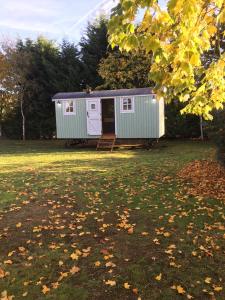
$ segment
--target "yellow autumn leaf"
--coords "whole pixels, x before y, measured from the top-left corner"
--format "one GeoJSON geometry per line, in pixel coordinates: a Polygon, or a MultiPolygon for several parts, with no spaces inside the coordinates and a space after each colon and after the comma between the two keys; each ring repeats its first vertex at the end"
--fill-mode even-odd
{"type": "Polygon", "coordinates": [[[101,262],[99,261],[97,261],[93,264],[97,267],[99,267],[101,264],[101,262]]]}
{"type": "Polygon", "coordinates": [[[79,258],[79,256],[75,253],[73,253],[69,256],[73,259],[71,260],[78,260],[79,258]]]}
{"type": "Polygon", "coordinates": [[[5,271],[4,270],[0,268],[0,278],[4,278],[5,276],[5,271]]]}
{"type": "Polygon", "coordinates": [[[49,288],[45,285],[43,285],[42,288],[42,293],[45,294],[49,292],[50,292],[50,288],[49,288]]]}
{"type": "Polygon", "coordinates": [[[160,273],[160,274],[155,277],[155,278],[157,281],[161,281],[162,277],[162,273],[160,273]]]}
{"type": "Polygon", "coordinates": [[[164,235],[164,237],[169,237],[171,234],[168,232],[166,232],[162,235],[164,235]]]}
{"type": "Polygon", "coordinates": [[[211,282],[211,278],[210,277],[206,277],[205,279],[205,283],[210,284],[211,282]]]}
{"type": "Polygon", "coordinates": [[[209,25],[211,26],[208,26],[207,30],[210,35],[214,35],[217,31],[217,27],[213,25],[209,25]]]}
{"type": "Polygon", "coordinates": [[[80,268],[76,266],[74,266],[70,269],[70,273],[73,274],[78,273],[80,270],[80,268]]]}
{"type": "Polygon", "coordinates": [[[0,299],[3,300],[11,300],[15,297],[13,296],[9,296],[7,291],[6,290],[2,292],[1,293],[1,298],[0,299]]]}
{"type": "Polygon", "coordinates": [[[19,228],[22,226],[22,223],[20,222],[16,224],[16,227],[19,228]]]}
{"type": "Polygon", "coordinates": [[[190,61],[191,65],[198,66],[200,63],[200,58],[199,54],[196,53],[192,55],[190,61]]]}
{"type": "Polygon", "coordinates": [[[179,285],[176,287],[178,293],[181,294],[185,294],[185,291],[183,287],[179,285]]]}
{"type": "Polygon", "coordinates": [[[58,265],[59,263],[59,266],[61,266],[65,263],[63,261],[59,261],[58,265]]]}
{"type": "Polygon", "coordinates": [[[6,260],[5,259],[4,264],[9,264],[9,265],[13,264],[12,260],[6,260]]]}
{"type": "Polygon", "coordinates": [[[133,234],[134,230],[134,228],[132,227],[128,229],[128,234],[133,234]]]}
{"type": "Polygon", "coordinates": [[[223,290],[224,289],[220,286],[214,286],[214,291],[219,292],[223,290]]]}
{"type": "Polygon", "coordinates": [[[57,282],[55,282],[51,284],[53,289],[57,289],[59,287],[59,283],[57,282]]]}
{"type": "Polygon", "coordinates": [[[130,285],[126,282],[125,284],[124,282],[124,287],[125,289],[129,289],[130,287],[130,285]]]}
{"type": "Polygon", "coordinates": [[[107,285],[114,286],[116,285],[116,281],[112,280],[107,280],[109,281],[105,281],[106,286],[107,285]]]}
{"type": "Polygon", "coordinates": [[[147,232],[142,232],[141,234],[142,236],[146,236],[150,234],[147,232]]]}

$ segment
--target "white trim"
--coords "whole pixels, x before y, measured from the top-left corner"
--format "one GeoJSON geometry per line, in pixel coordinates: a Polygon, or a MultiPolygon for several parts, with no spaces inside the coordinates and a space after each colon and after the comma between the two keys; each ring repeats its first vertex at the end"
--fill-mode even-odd
{"type": "Polygon", "coordinates": [[[116,101],[117,103],[116,99],[117,100],[115,96],[114,101],[114,119],[115,123],[114,121],[115,125],[115,132],[116,138],[118,136],[117,133],[117,116],[116,111],[117,113],[116,106],[116,101]]]}
{"type": "Polygon", "coordinates": [[[133,97],[129,96],[123,96],[121,97],[120,98],[120,113],[134,113],[135,111],[135,106],[134,95],[133,97]],[[132,109],[130,110],[124,110],[123,107],[123,101],[126,99],[131,99],[131,101],[132,109]]]}
{"type": "Polygon", "coordinates": [[[72,101],[73,103],[73,112],[66,112],[66,102],[64,102],[62,106],[63,106],[63,112],[64,116],[75,115],[76,115],[76,101],[73,99],[67,99],[67,102],[72,101]]]}
{"type": "Polygon", "coordinates": [[[102,134],[103,129],[102,126],[102,111],[101,98],[97,97],[95,98],[88,98],[84,99],[86,103],[86,117],[87,131],[87,135],[90,136],[101,136],[102,134]],[[89,119],[88,115],[89,103],[87,102],[91,101],[95,101],[98,100],[99,102],[99,114],[100,120],[99,120],[101,125],[100,129],[101,133],[96,135],[94,135],[90,134],[89,130],[87,129],[89,129],[88,120],[89,119]]]}

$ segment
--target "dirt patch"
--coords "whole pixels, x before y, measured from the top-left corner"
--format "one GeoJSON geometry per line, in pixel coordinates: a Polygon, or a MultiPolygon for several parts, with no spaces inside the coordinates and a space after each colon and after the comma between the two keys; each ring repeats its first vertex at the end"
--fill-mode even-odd
{"type": "Polygon", "coordinates": [[[187,183],[191,183],[191,185],[185,187],[186,192],[195,196],[203,196],[210,197],[218,199],[225,201],[225,168],[221,166],[218,162],[204,160],[202,161],[196,161],[192,162],[187,165],[178,173],[178,177],[187,183]]]}

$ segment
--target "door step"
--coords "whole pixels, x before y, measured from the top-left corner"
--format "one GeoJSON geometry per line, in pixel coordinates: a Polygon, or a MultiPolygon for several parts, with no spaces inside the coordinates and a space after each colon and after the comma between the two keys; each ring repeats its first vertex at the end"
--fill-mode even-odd
{"type": "Polygon", "coordinates": [[[115,145],[116,137],[111,135],[105,135],[105,136],[103,135],[98,141],[96,150],[110,150],[112,152],[115,145]]]}

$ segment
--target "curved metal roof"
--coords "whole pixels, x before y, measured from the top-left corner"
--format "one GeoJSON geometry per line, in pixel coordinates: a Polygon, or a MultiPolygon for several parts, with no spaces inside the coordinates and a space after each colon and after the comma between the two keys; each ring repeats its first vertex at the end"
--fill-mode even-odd
{"type": "Polygon", "coordinates": [[[73,99],[92,98],[98,98],[124,96],[128,96],[145,95],[154,94],[153,90],[150,88],[135,88],[133,89],[122,89],[114,90],[94,91],[90,92],[92,93],[82,92],[76,92],[62,93],[58,93],[52,98],[54,102],[54,100],[73,99]]]}

